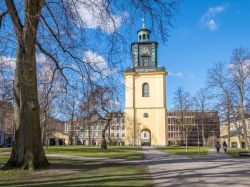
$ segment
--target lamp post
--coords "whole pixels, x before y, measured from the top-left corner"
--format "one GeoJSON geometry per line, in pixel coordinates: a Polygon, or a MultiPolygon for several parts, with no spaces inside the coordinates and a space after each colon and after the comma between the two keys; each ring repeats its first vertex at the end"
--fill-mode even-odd
{"type": "Polygon", "coordinates": [[[139,150],[140,136],[140,127],[141,123],[137,123],[137,142],[138,150],[139,150]]]}
{"type": "Polygon", "coordinates": [[[199,133],[198,122],[197,124],[197,138],[198,152],[198,158],[200,155],[200,144],[199,133]]]}
{"type": "Polygon", "coordinates": [[[214,134],[214,130],[212,131],[213,137],[213,148],[215,148],[215,141],[214,134]]]}

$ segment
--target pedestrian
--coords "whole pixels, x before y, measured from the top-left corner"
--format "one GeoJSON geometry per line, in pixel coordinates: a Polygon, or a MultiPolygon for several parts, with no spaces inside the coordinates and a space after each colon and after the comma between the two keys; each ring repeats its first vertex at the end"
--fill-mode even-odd
{"type": "Polygon", "coordinates": [[[223,145],[223,149],[226,154],[227,151],[227,144],[224,140],[223,145]]]}
{"type": "Polygon", "coordinates": [[[220,144],[217,140],[215,147],[217,151],[218,154],[220,151],[220,144]]]}

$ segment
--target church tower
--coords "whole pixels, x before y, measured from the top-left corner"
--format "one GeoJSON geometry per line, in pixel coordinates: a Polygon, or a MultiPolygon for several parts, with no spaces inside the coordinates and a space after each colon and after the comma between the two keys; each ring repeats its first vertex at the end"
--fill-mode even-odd
{"type": "Polygon", "coordinates": [[[164,67],[158,67],[157,56],[157,49],[158,43],[150,40],[151,31],[145,27],[144,22],[142,28],[137,32],[138,38],[138,42],[131,43],[131,49],[133,65],[130,69],[129,67],[124,74],[125,80],[125,144],[128,145],[167,145],[167,132],[166,95],[166,79],[167,73],[164,67]]]}

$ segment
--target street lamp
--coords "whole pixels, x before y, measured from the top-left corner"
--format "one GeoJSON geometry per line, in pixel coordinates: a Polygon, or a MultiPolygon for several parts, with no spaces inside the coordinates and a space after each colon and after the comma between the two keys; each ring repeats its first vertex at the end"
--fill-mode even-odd
{"type": "Polygon", "coordinates": [[[214,130],[212,131],[213,139],[213,148],[215,148],[215,143],[214,130]]]}
{"type": "Polygon", "coordinates": [[[138,146],[137,144],[138,148],[139,150],[140,137],[141,139],[140,134],[140,127],[141,123],[137,123],[137,139],[138,143],[137,141],[138,146]]]}
{"type": "Polygon", "coordinates": [[[197,139],[198,151],[198,158],[200,155],[200,146],[199,133],[198,122],[197,124],[197,137],[198,135],[197,139]]]}

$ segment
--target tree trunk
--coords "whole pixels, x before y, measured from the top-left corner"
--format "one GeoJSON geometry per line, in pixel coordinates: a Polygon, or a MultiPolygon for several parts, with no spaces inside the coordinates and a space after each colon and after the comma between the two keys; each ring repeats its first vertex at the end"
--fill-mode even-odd
{"type": "Polygon", "coordinates": [[[110,131],[110,125],[108,128],[108,139],[109,145],[112,145],[112,141],[110,131]]]}
{"type": "MultiPolygon", "coordinates": [[[[15,138],[13,143],[11,155],[4,167],[6,169],[8,168],[19,167],[23,169],[34,169],[49,165],[44,152],[42,145],[41,137],[40,118],[37,87],[36,66],[36,59],[35,46],[37,29],[42,5],[40,1],[30,0],[25,3],[25,23],[23,27],[17,28],[15,24],[15,30],[21,31],[21,33],[17,31],[18,43],[16,61],[14,97],[15,97],[15,123],[16,127],[15,138]]],[[[13,5],[11,1],[6,1],[6,3],[11,15],[12,21],[16,22],[17,17],[13,13],[13,5]]]]}
{"type": "Polygon", "coordinates": [[[230,136],[230,131],[231,127],[230,129],[231,123],[230,114],[230,110],[228,107],[227,116],[227,124],[228,136],[227,140],[228,138],[227,142],[228,140],[228,146],[230,149],[231,146],[231,142],[230,144],[231,141],[231,137],[230,139],[231,134],[230,136]]]}
{"type": "Polygon", "coordinates": [[[91,146],[92,144],[91,137],[91,133],[90,135],[91,132],[91,128],[90,130],[91,126],[90,128],[90,122],[88,125],[88,145],[91,146]]]}
{"type": "Polygon", "coordinates": [[[188,138],[186,134],[185,140],[186,148],[186,152],[188,152],[188,138]]]}
{"type": "Polygon", "coordinates": [[[17,53],[17,63],[15,79],[15,99],[16,103],[15,116],[15,123],[16,127],[15,138],[12,148],[11,156],[9,160],[5,166],[5,168],[12,167],[20,167],[24,169],[34,169],[49,165],[47,160],[42,146],[41,135],[39,108],[37,93],[36,65],[35,52],[35,48],[34,43],[32,46],[32,40],[30,44],[28,41],[26,46],[19,46],[17,53]]]}
{"type": "Polygon", "coordinates": [[[69,144],[71,145],[75,144],[73,143],[74,129],[74,125],[73,118],[72,116],[70,123],[71,128],[70,133],[69,140],[69,144]]]}
{"type": "Polygon", "coordinates": [[[47,145],[47,138],[48,134],[46,130],[47,128],[48,119],[47,118],[47,111],[44,111],[43,117],[44,117],[42,124],[42,136],[41,134],[42,143],[44,146],[47,145]]]}
{"type": "Polygon", "coordinates": [[[102,136],[101,149],[103,150],[107,150],[107,144],[105,135],[106,133],[106,129],[108,128],[104,128],[102,131],[102,136]]]}

